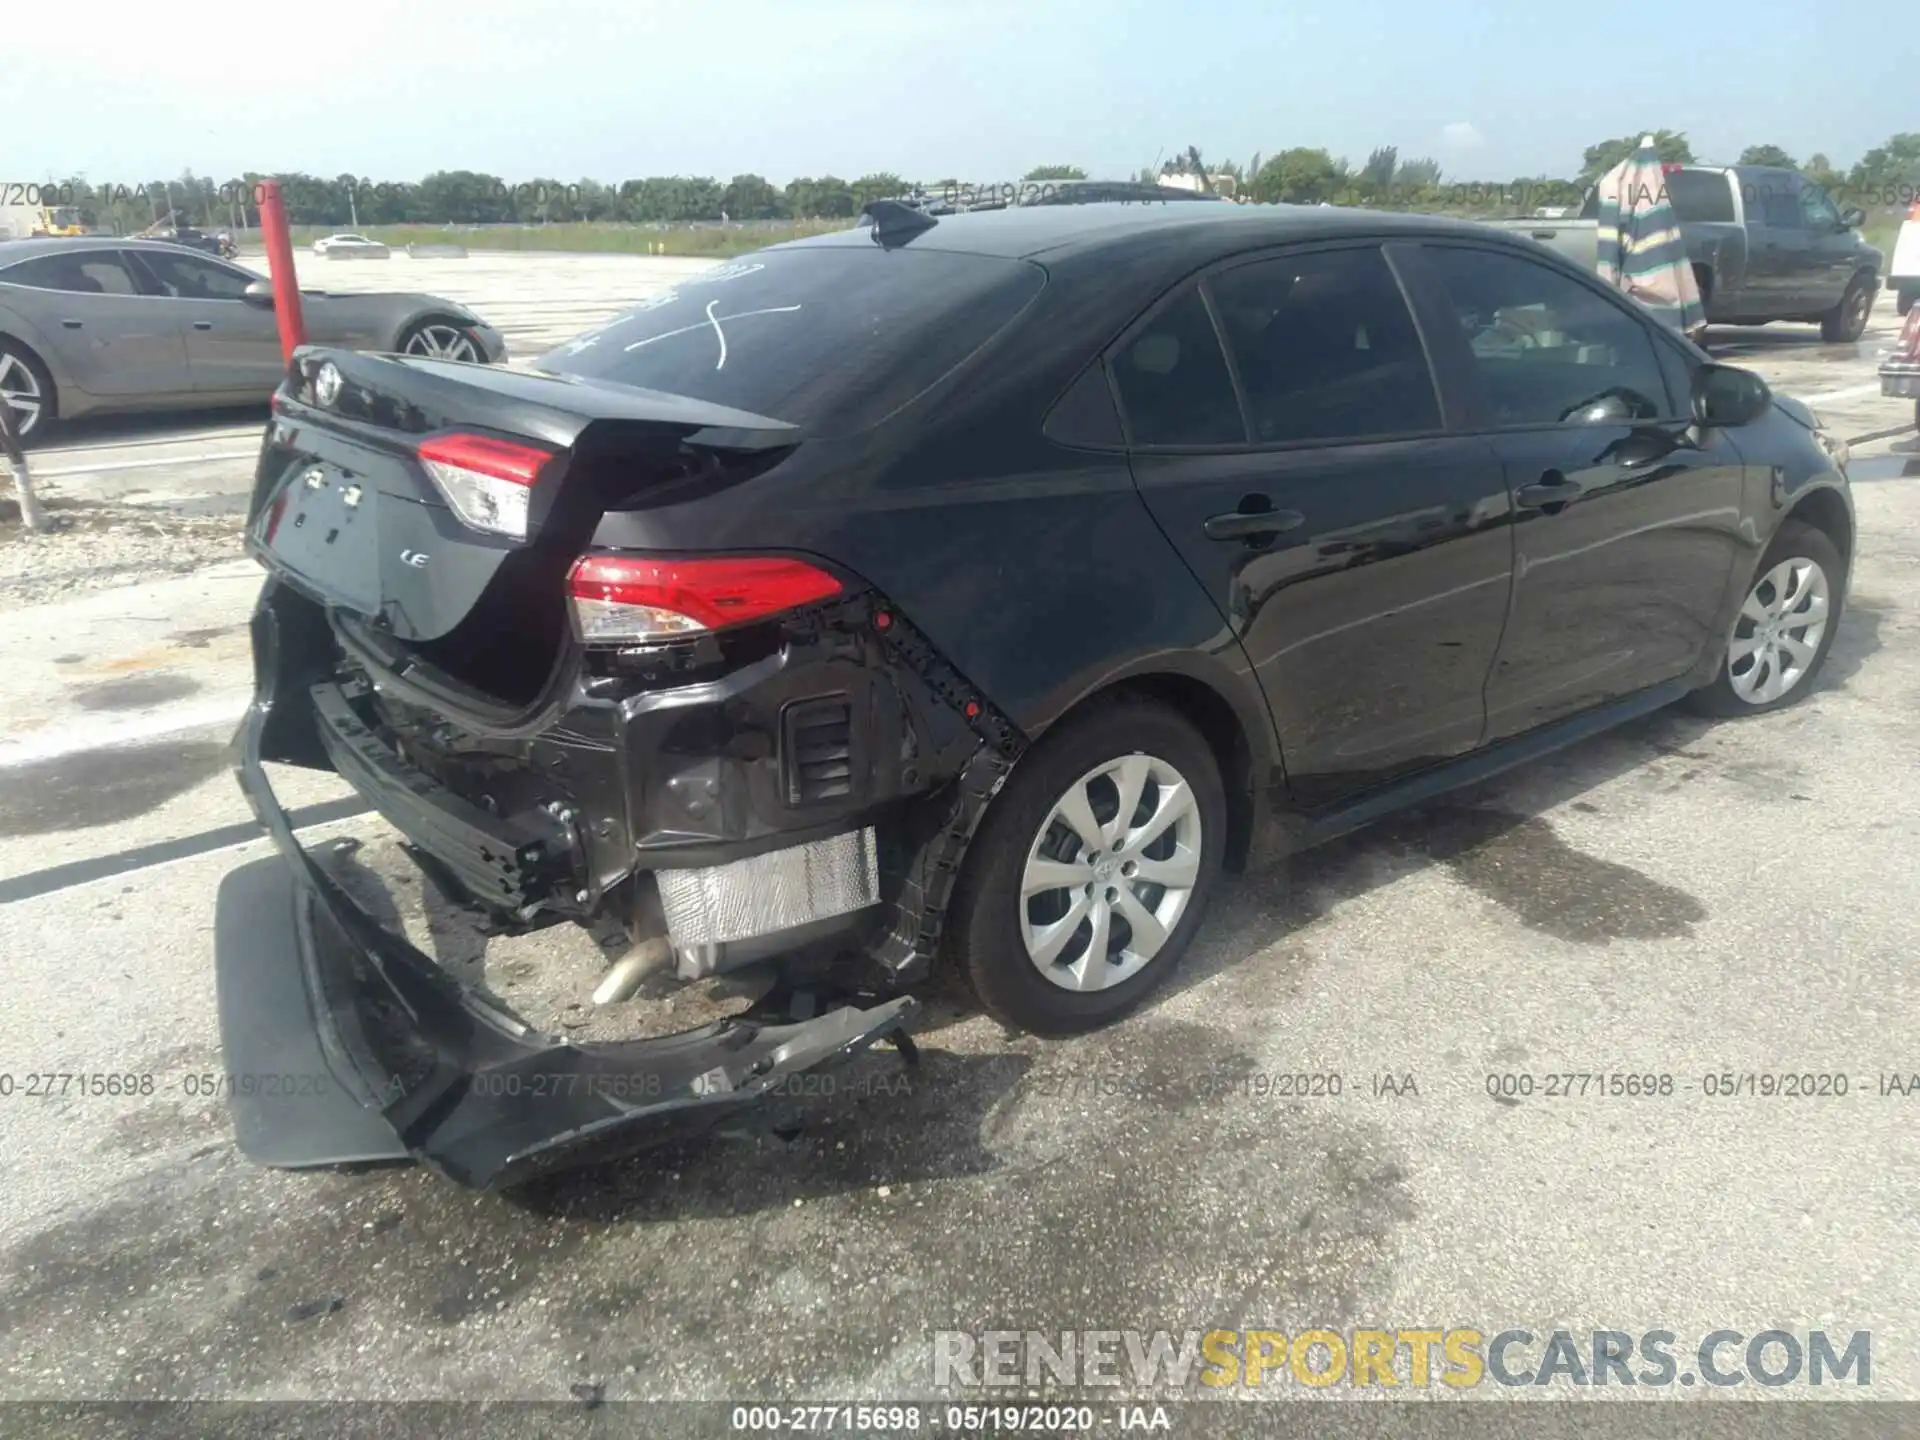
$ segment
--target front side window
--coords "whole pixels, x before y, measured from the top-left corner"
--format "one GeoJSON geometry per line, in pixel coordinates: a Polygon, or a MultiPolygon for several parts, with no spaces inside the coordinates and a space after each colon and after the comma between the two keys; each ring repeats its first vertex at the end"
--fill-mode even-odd
{"type": "Polygon", "coordinates": [[[1381,250],[1369,247],[1276,258],[1230,269],[1208,283],[1239,372],[1256,444],[1379,438],[1440,430],[1440,410],[1426,356],[1411,313],[1381,250]]]}
{"type": "Polygon", "coordinates": [[[1630,312],[1555,269],[1520,256],[1462,247],[1428,246],[1425,257],[1445,287],[1471,351],[1479,387],[1496,426],[1637,421],[1669,417],[1671,404],[1650,330],[1630,312]]]}
{"type": "Polygon", "coordinates": [[[116,255],[99,251],[53,252],[0,269],[0,282],[78,294],[132,295],[138,293],[133,277],[116,255]]]}
{"type": "Polygon", "coordinates": [[[144,249],[139,256],[160,287],[162,293],[173,298],[239,300],[253,277],[188,253],[144,249]]]}
{"type": "Polygon", "coordinates": [[[1818,232],[1836,231],[1842,228],[1839,211],[1824,191],[1817,187],[1809,185],[1800,190],[1800,201],[1806,228],[1818,232]]]}
{"type": "Polygon", "coordinates": [[[1146,446],[1198,446],[1245,443],[1246,434],[1231,378],[1212,320],[1197,289],[1189,288],[1176,300],[1160,309],[1117,350],[1112,365],[1132,444],[1146,446]]]}

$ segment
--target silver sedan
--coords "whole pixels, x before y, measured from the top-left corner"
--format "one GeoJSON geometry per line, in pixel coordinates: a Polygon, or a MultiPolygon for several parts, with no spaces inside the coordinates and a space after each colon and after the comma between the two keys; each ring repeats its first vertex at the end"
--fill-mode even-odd
{"type": "MultiPolygon", "coordinates": [[[[0,241],[0,402],[9,405],[23,440],[41,434],[55,419],[115,411],[206,408],[265,401],[285,374],[269,281],[245,268],[178,245],[109,237],[0,241]]],[[[302,307],[308,338],[316,343],[481,363],[500,363],[507,355],[503,336],[462,305],[430,295],[389,293],[349,295],[302,291],[302,307]]]]}

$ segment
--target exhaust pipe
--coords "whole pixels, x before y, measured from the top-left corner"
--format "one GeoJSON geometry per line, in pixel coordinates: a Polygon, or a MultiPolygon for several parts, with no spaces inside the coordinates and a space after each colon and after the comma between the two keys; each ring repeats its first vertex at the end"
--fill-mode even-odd
{"type": "Polygon", "coordinates": [[[663,934],[644,940],[609,968],[591,997],[595,1005],[610,1005],[629,999],[636,993],[648,975],[670,963],[673,957],[670,940],[663,934]]]}

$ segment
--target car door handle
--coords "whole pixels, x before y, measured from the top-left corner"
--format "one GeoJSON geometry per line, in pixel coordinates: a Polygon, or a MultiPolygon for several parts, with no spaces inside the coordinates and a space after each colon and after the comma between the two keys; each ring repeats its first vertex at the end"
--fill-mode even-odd
{"type": "Polygon", "coordinates": [[[212,321],[196,321],[192,323],[194,329],[200,331],[210,331],[213,327],[212,321]]]}
{"type": "Polygon", "coordinates": [[[1562,506],[1579,497],[1583,490],[1581,484],[1556,471],[1547,471],[1540,482],[1521,486],[1515,494],[1521,508],[1540,509],[1562,506]]]}
{"type": "Polygon", "coordinates": [[[1305,518],[1300,512],[1288,510],[1243,510],[1207,518],[1202,527],[1207,538],[1220,541],[1284,533],[1301,525],[1305,518]]]}
{"type": "Polygon", "coordinates": [[[83,322],[75,319],[66,319],[61,322],[64,328],[72,330],[77,330],[83,328],[83,322]]]}

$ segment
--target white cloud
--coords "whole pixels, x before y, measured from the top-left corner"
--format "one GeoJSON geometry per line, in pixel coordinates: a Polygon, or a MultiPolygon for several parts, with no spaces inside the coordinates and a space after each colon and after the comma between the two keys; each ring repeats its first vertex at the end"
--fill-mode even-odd
{"type": "Polygon", "coordinates": [[[1482,148],[1486,142],[1484,136],[1471,121],[1457,121],[1445,125],[1441,132],[1441,143],[1451,149],[1464,150],[1482,148]]]}

